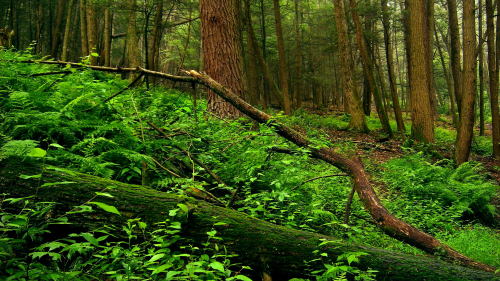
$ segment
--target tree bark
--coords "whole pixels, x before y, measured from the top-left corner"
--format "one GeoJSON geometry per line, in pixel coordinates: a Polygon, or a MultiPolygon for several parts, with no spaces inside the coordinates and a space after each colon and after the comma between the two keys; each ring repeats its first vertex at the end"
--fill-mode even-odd
{"type": "Polygon", "coordinates": [[[89,54],[88,40],[87,31],[87,17],[86,0],[80,0],[80,17],[81,37],[81,41],[82,57],[88,56],[89,54]]]}
{"type": "MultiPolygon", "coordinates": [[[[136,24],[136,12],[137,0],[127,0],[127,10],[128,8],[126,19],[127,17],[127,25],[126,44],[128,63],[128,68],[134,68],[140,65],[139,44],[137,33],[136,24]]],[[[137,74],[130,74],[130,81],[134,81],[137,76],[137,74]]]]}
{"type": "Polygon", "coordinates": [[[294,9],[295,15],[295,37],[296,45],[297,73],[297,78],[295,90],[295,98],[296,102],[295,104],[296,108],[300,108],[301,107],[302,99],[302,68],[301,45],[300,35],[299,22],[299,17],[298,0],[295,0],[295,11],[294,9]]]}
{"type": "MultiPolygon", "coordinates": [[[[148,229],[153,230],[156,222],[164,221],[169,218],[169,210],[178,209],[177,204],[182,203],[188,207],[188,214],[180,217],[183,227],[181,235],[187,243],[197,245],[206,240],[206,233],[212,230],[215,222],[224,222],[224,225],[216,226],[217,234],[223,240],[217,240],[217,245],[226,247],[228,253],[239,254],[231,259],[244,265],[249,266],[255,271],[264,269],[264,263],[266,270],[274,280],[288,280],[294,277],[303,277],[306,269],[306,262],[317,257],[312,253],[317,249],[321,239],[338,242],[338,238],[293,229],[268,223],[241,213],[187,197],[163,193],[150,188],[127,184],[69,171],[65,172],[47,169],[43,172],[42,183],[53,182],[74,182],[73,184],[55,185],[37,189],[38,179],[18,180],[21,174],[29,175],[42,173],[40,166],[10,159],[3,161],[0,167],[0,191],[8,193],[11,198],[31,196],[36,193],[36,199],[45,202],[58,202],[51,212],[51,217],[57,217],[91,200],[115,206],[122,216],[113,215],[95,207],[93,212],[68,215],[70,225],[54,225],[53,233],[91,230],[106,225],[119,225],[126,224],[128,218],[138,218],[147,223],[148,229]],[[95,192],[105,192],[111,194],[113,198],[101,196],[95,199],[95,192]]],[[[334,242],[320,248],[335,262],[337,257],[347,252],[364,252],[369,254],[360,258],[359,268],[365,270],[369,268],[378,270],[377,279],[392,280],[443,280],[451,278],[458,280],[492,280],[498,275],[447,263],[435,257],[418,256],[388,251],[359,245],[334,242]]]]}
{"type": "MultiPolygon", "coordinates": [[[[483,47],[482,43],[479,47],[479,58],[478,62],[479,66],[479,80],[480,84],[479,89],[479,107],[480,115],[480,130],[479,135],[484,137],[485,133],[485,126],[484,103],[484,74],[483,76],[484,71],[483,67],[484,57],[483,47]]],[[[478,30],[479,30],[478,34],[483,34],[483,9],[482,0],[479,0],[479,6],[478,4],[479,9],[478,18],[478,30]]]]}
{"type": "MultiPolygon", "coordinates": [[[[240,20],[241,15],[238,3],[238,0],[200,0],[200,7],[201,29],[203,46],[204,68],[205,72],[224,85],[228,87],[241,98],[245,98],[243,59],[240,38],[240,20]]],[[[207,94],[207,110],[216,114],[222,117],[230,116],[237,117],[242,116],[241,112],[225,101],[221,99],[214,93],[210,91],[207,94]]]]}
{"type": "MultiPolygon", "coordinates": [[[[457,103],[458,109],[459,114],[461,114],[462,93],[463,89],[462,74],[460,54],[460,36],[458,19],[457,10],[457,4],[456,0],[447,0],[448,6],[449,22],[451,41],[450,52],[451,50],[450,58],[452,66],[452,71],[454,82],[454,91],[457,103]]],[[[461,119],[461,116],[458,117],[461,119]]]]}
{"type": "Polygon", "coordinates": [[[105,8],[104,30],[104,54],[105,58],[104,66],[106,67],[110,67],[111,65],[111,49],[112,37],[111,39],[112,33],[111,35],[112,29],[111,14],[109,5],[108,4],[105,8]]]}
{"type": "Polygon", "coordinates": [[[477,89],[476,88],[476,69],[477,65],[475,57],[476,43],[476,38],[475,17],[474,13],[475,9],[475,4],[474,0],[463,0],[463,42],[464,56],[463,63],[464,69],[462,99],[460,113],[460,123],[458,131],[454,154],[454,157],[457,165],[461,165],[463,163],[468,161],[470,152],[470,147],[472,142],[474,122],[474,107],[477,89]]]}
{"type": "MultiPolygon", "coordinates": [[[[248,78],[250,94],[250,103],[255,106],[258,102],[259,96],[259,81],[258,64],[256,56],[256,50],[254,49],[254,45],[252,41],[250,33],[251,25],[245,24],[246,29],[247,41],[248,65],[248,78]]],[[[251,22],[250,6],[250,2],[245,0],[245,8],[246,18],[251,22]]]]}
{"type": "Polygon", "coordinates": [[[402,115],[397,88],[395,72],[394,67],[393,54],[391,40],[389,32],[390,32],[389,14],[388,11],[387,0],[382,0],[383,23],[384,31],[384,40],[386,51],[386,60],[388,68],[389,76],[389,80],[392,100],[398,129],[402,134],[403,140],[405,137],[405,133],[406,131],[402,115]]]}
{"type": "Polygon", "coordinates": [[[278,45],[279,63],[280,67],[279,68],[281,87],[280,91],[281,91],[283,98],[283,108],[286,115],[291,115],[291,108],[289,91],[287,70],[285,57],[285,51],[282,28],[281,19],[280,7],[279,0],[273,0],[276,28],[277,41],[278,45]]]}
{"type": "Polygon", "coordinates": [[[428,44],[427,48],[428,48],[427,54],[428,58],[429,84],[429,88],[428,92],[431,105],[432,112],[433,114],[433,118],[436,118],[438,116],[436,95],[437,93],[435,87],[434,73],[433,62],[433,50],[434,46],[433,37],[434,39],[433,33],[435,24],[434,13],[434,0],[427,0],[427,32],[428,44]]]}
{"type": "MultiPolygon", "coordinates": [[[[162,21],[163,13],[163,1],[159,1],[157,4],[156,14],[155,15],[152,34],[149,49],[148,55],[149,55],[148,61],[149,69],[157,71],[157,61],[155,60],[156,54],[156,50],[157,50],[156,46],[160,44],[160,38],[162,21]]],[[[155,83],[154,77],[148,77],[150,83],[155,83]]]]}
{"type": "Polygon", "coordinates": [[[368,55],[363,37],[363,33],[358,13],[357,8],[356,0],[350,0],[351,11],[353,18],[356,30],[356,38],[358,47],[360,51],[363,63],[363,69],[370,85],[370,89],[373,94],[378,115],[384,130],[392,139],[393,136],[392,129],[391,129],[387,115],[384,109],[382,97],[379,89],[376,83],[372,64],[368,55]]]}
{"type": "Polygon", "coordinates": [[[494,14],[492,0],[486,0],[486,9],[487,31],[488,65],[490,92],[490,100],[492,119],[492,135],[493,155],[496,160],[500,160],[500,148],[499,144],[500,140],[500,116],[498,104],[499,73],[498,65],[499,67],[498,59],[500,55],[498,51],[500,44],[498,40],[499,35],[498,17],[497,20],[497,38],[496,49],[494,44],[495,40],[494,19],[495,15],[494,14]]]}
{"type": "Polygon", "coordinates": [[[97,25],[96,8],[96,4],[91,2],[92,1],[87,0],[87,10],[86,8],[87,16],[87,29],[88,45],[91,65],[97,65],[97,61],[98,57],[94,55],[92,55],[97,53],[97,25]]]}
{"type": "MultiPolygon", "coordinates": [[[[61,33],[61,27],[63,20],[64,11],[65,5],[67,1],[63,0],[59,0],[57,5],[58,5],[57,13],[56,18],[55,25],[55,29],[53,35],[52,42],[52,46],[50,56],[55,59],[56,58],[57,50],[59,46],[59,41],[61,33]]],[[[70,8],[71,10],[71,5],[70,8]]]]}
{"type": "Polygon", "coordinates": [[[425,143],[430,143],[434,142],[434,128],[431,104],[429,96],[430,82],[428,68],[428,45],[427,12],[426,14],[427,4],[425,1],[409,0],[410,22],[410,38],[409,42],[411,46],[410,51],[410,58],[409,62],[410,66],[411,107],[412,131],[412,137],[414,140],[421,141],[425,143]]]}
{"type": "Polygon", "coordinates": [[[341,70],[343,90],[345,98],[349,99],[348,103],[350,106],[350,111],[351,117],[348,128],[361,132],[368,132],[369,130],[366,122],[366,118],[363,109],[361,100],[356,86],[353,81],[353,64],[351,60],[351,50],[350,50],[347,32],[347,26],[346,22],[344,4],[343,0],[334,0],[335,14],[335,18],[338,37],[338,46],[340,57],[341,70]]]}
{"type": "Polygon", "coordinates": [[[73,8],[74,0],[70,0],[68,7],[68,11],[65,29],[63,43],[61,59],[63,61],[67,61],[68,59],[67,52],[68,54],[68,46],[70,34],[72,16],[72,12],[73,8]]]}

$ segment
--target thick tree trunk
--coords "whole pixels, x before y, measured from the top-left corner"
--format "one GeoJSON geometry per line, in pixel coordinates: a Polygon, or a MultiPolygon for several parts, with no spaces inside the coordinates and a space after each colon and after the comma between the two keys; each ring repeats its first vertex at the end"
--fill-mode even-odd
{"type": "Polygon", "coordinates": [[[278,47],[279,59],[279,63],[280,67],[279,68],[281,87],[281,92],[283,96],[283,108],[286,115],[291,115],[290,93],[289,95],[288,79],[287,70],[285,58],[285,51],[281,21],[281,17],[279,0],[273,0],[276,27],[276,31],[278,47]]]}
{"type": "MultiPolygon", "coordinates": [[[[219,207],[187,197],[163,193],[150,188],[126,184],[78,173],[47,169],[43,172],[42,183],[57,182],[74,182],[73,184],[55,185],[37,189],[38,179],[24,180],[19,179],[20,174],[29,175],[42,173],[40,166],[7,159],[0,164],[0,190],[13,198],[30,196],[36,194],[36,200],[58,203],[51,213],[51,217],[56,217],[91,200],[115,206],[122,216],[113,215],[95,207],[93,213],[84,213],[68,215],[69,220],[72,224],[54,226],[53,233],[61,232],[84,231],[107,225],[116,225],[125,224],[127,219],[140,218],[153,230],[156,222],[164,221],[169,218],[169,210],[178,209],[177,203],[185,204],[189,210],[188,215],[182,218],[183,228],[181,235],[188,244],[199,244],[207,239],[206,233],[212,230],[215,222],[224,222],[224,225],[216,226],[217,234],[223,240],[217,240],[218,247],[225,246],[228,252],[239,255],[230,259],[251,267],[256,273],[265,269],[274,280],[287,280],[291,278],[304,276],[306,262],[316,257],[313,253],[318,247],[321,239],[336,241],[336,238],[275,225],[232,210],[219,207]],[[95,192],[105,192],[111,194],[113,198],[103,196],[95,198],[95,192]]],[[[382,280],[474,280],[492,280],[497,276],[492,273],[462,267],[445,262],[434,257],[425,257],[393,252],[359,245],[334,242],[321,247],[322,252],[326,252],[332,260],[345,252],[365,252],[369,255],[360,257],[359,269],[378,269],[377,279],[382,280]]]]}
{"type": "MultiPolygon", "coordinates": [[[[162,21],[163,13],[163,1],[159,1],[157,5],[156,13],[155,15],[152,34],[149,49],[148,56],[149,54],[148,63],[149,69],[156,71],[157,61],[155,60],[156,56],[156,50],[157,50],[156,46],[160,44],[160,38],[162,21]]],[[[154,77],[148,77],[150,83],[155,83],[154,77]]]]}
{"type": "Polygon", "coordinates": [[[87,0],[87,29],[88,45],[91,65],[97,65],[97,56],[93,55],[93,54],[97,53],[97,25],[96,8],[96,4],[91,1],[87,0]]]}
{"type": "Polygon", "coordinates": [[[426,14],[427,5],[425,1],[409,0],[410,22],[410,38],[409,42],[411,46],[410,51],[410,75],[411,99],[412,139],[426,143],[430,143],[434,142],[434,131],[433,116],[429,95],[430,83],[428,67],[428,53],[429,49],[427,43],[429,39],[427,32],[427,12],[426,14]]]}
{"type": "MultiPolygon", "coordinates": [[[[207,74],[228,87],[241,98],[245,98],[245,93],[243,61],[240,37],[240,19],[241,15],[238,2],[237,0],[200,0],[201,31],[203,45],[204,69],[207,74]]],[[[237,117],[242,115],[241,112],[225,101],[220,98],[213,92],[209,91],[207,95],[207,110],[216,114],[222,117],[230,116],[237,117]]]]}
{"type": "Polygon", "coordinates": [[[354,72],[352,68],[353,64],[351,60],[351,53],[348,40],[346,19],[345,17],[344,4],[343,0],[334,0],[335,12],[335,18],[338,37],[338,41],[340,58],[342,81],[344,97],[350,100],[348,102],[350,108],[351,119],[348,128],[361,132],[368,132],[369,130],[367,126],[365,114],[364,114],[361,100],[355,84],[354,83],[353,78],[354,72]]]}
{"type": "Polygon", "coordinates": [[[72,12],[73,8],[74,0],[70,0],[68,7],[68,11],[65,29],[63,43],[61,59],[63,61],[67,61],[68,59],[67,55],[68,51],[68,46],[70,34],[72,16],[72,12]]]}
{"type": "Polygon", "coordinates": [[[370,85],[370,89],[373,94],[375,101],[376,108],[380,121],[385,132],[392,138],[393,136],[392,130],[389,123],[388,117],[385,110],[384,111],[383,99],[378,86],[376,84],[373,67],[372,63],[368,55],[363,37],[363,33],[360,20],[359,15],[357,8],[356,0],[350,0],[350,5],[356,31],[356,39],[363,63],[363,69],[370,85]]]}
{"type": "Polygon", "coordinates": [[[460,113],[460,123],[458,131],[454,154],[454,156],[457,166],[469,160],[470,148],[472,142],[474,122],[474,106],[476,98],[477,89],[476,84],[476,78],[477,74],[476,69],[477,65],[475,56],[476,44],[476,40],[475,17],[474,13],[475,9],[475,4],[474,0],[463,0],[463,36],[464,54],[463,65],[464,67],[462,99],[460,113]]]}
{"type": "MultiPolygon", "coordinates": [[[[55,29],[53,34],[52,43],[51,53],[50,54],[52,58],[56,58],[57,50],[59,46],[59,41],[61,33],[61,27],[63,20],[64,11],[65,5],[67,1],[63,0],[59,0],[58,3],[58,7],[56,19],[55,24],[55,29]]],[[[71,5],[70,8],[71,10],[71,5]]]]}

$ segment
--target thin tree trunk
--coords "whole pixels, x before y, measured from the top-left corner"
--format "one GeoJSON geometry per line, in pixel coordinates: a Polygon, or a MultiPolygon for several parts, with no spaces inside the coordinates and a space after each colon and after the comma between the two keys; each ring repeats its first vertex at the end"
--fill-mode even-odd
{"type": "Polygon", "coordinates": [[[356,0],[350,0],[351,11],[353,18],[356,30],[356,38],[357,42],[361,55],[363,63],[363,69],[368,80],[370,84],[370,89],[374,96],[377,112],[383,128],[386,133],[392,138],[393,136],[392,129],[391,129],[387,115],[384,109],[382,97],[379,89],[376,84],[372,64],[368,55],[363,37],[362,29],[357,8],[356,0]]]}
{"type": "Polygon", "coordinates": [[[353,70],[353,64],[351,60],[351,51],[349,45],[347,30],[347,25],[345,16],[344,1],[342,0],[334,0],[336,28],[337,28],[340,60],[340,67],[342,78],[342,82],[344,97],[349,100],[351,119],[348,128],[361,132],[369,132],[360,97],[357,91],[357,88],[353,80],[354,71],[353,70]]]}
{"type": "Polygon", "coordinates": [[[495,17],[493,9],[492,0],[486,0],[487,31],[488,64],[490,92],[491,99],[490,100],[492,119],[492,135],[493,155],[496,160],[500,160],[500,148],[499,144],[500,140],[500,115],[498,105],[499,72],[498,65],[498,59],[500,56],[499,51],[500,43],[498,39],[500,35],[497,17],[497,39],[496,48],[494,42],[495,42],[494,17],[495,17]]]}
{"type": "Polygon", "coordinates": [[[295,0],[295,34],[296,48],[297,70],[297,78],[295,90],[296,108],[301,108],[302,98],[302,60],[301,53],[300,36],[299,23],[299,19],[298,0],[295,0]]]}
{"type": "MultiPolygon", "coordinates": [[[[457,10],[457,5],[456,0],[447,0],[448,6],[449,22],[451,41],[450,52],[450,58],[452,66],[452,70],[454,82],[454,91],[457,103],[458,109],[459,114],[461,114],[462,94],[463,89],[462,74],[460,54],[460,36],[458,19],[457,10]]],[[[459,117],[461,121],[461,116],[459,116],[459,117]]]]}
{"type": "MultiPolygon", "coordinates": [[[[148,55],[148,62],[149,68],[153,70],[157,70],[156,68],[157,64],[155,59],[157,55],[157,47],[155,47],[161,43],[159,39],[161,31],[162,20],[163,14],[163,1],[159,1],[157,4],[156,14],[155,15],[152,34],[150,43],[148,55]]],[[[155,83],[155,77],[148,77],[150,83],[155,83]]]]}
{"type": "MultiPolygon", "coordinates": [[[[484,104],[484,78],[483,71],[484,73],[483,67],[484,55],[483,48],[482,44],[478,47],[480,48],[479,53],[479,80],[480,84],[479,91],[479,100],[480,122],[480,130],[479,135],[484,137],[485,133],[485,127],[484,104]]],[[[479,24],[478,28],[479,30],[478,34],[483,34],[483,13],[482,0],[479,0],[479,6],[478,20],[479,24]]]]}
{"type": "Polygon", "coordinates": [[[464,54],[463,65],[464,67],[462,99],[460,111],[460,121],[455,148],[454,157],[457,165],[461,165],[463,163],[468,161],[470,152],[470,147],[472,142],[474,122],[474,105],[476,98],[477,89],[476,88],[476,66],[477,66],[475,57],[476,41],[475,14],[474,16],[475,6],[474,0],[463,0],[463,43],[464,54]]]}
{"type": "MultiPolygon", "coordinates": [[[[450,107],[449,111],[450,111],[452,118],[453,124],[457,129],[458,127],[458,118],[457,116],[455,107],[454,90],[451,79],[450,78],[448,74],[448,72],[444,58],[441,46],[436,29],[435,27],[434,31],[436,39],[436,43],[437,45],[444,74],[447,85],[449,98],[450,102],[450,107]]],[[[445,40],[445,38],[442,39],[445,40]]]]}
{"type": "Polygon", "coordinates": [[[105,15],[104,30],[105,28],[104,37],[104,53],[105,59],[104,66],[109,67],[110,67],[111,63],[111,45],[112,41],[111,34],[112,30],[111,28],[112,24],[111,19],[111,14],[110,10],[109,5],[105,7],[105,15]]]}
{"type": "Polygon", "coordinates": [[[382,0],[383,21],[384,33],[384,40],[386,51],[386,60],[388,69],[391,94],[395,116],[397,124],[398,132],[399,130],[402,134],[403,141],[405,138],[405,134],[406,130],[402,116],[401,108],[399,103],[399,99],[396,82],[396,78],[394,68],[393,54],[390,33],[389,35],[390,29],[389,16],[388,9],[387,0],[382,0]]]}
{"type": "Polygon", "coordinates": [[[280,91],[283,97],[283,107],[285,115],[291,115],[291,108],[289,91],[288,84],[288,78],[285,57],[285,53],[283,35],[282,29],[280,7],[279,0],[273,0],[276,27],[277,41],[278,45],[279,63],[280,67],[279,68],[281,87],[280,91]]]}
{"type": "Polygon", "coordinates": [[[82,50],[82,56],[84,57],[89,55],[88,37],[87,34],[87,10],[86,5],[87,7],[86,1],[88,0],[80,0],[80,17],[81,25],[80,23],[81,30],[82,50]]]}
{"type": "Polygon", "coordinates": [[[72,16],[72,12],[73,8],[74,0],[70,0],[68,7],[68,11],[66,23],[64,36],[63,43],[61,59],[63,61],[68,61],[68,55],[67,57],[68,50],[68,46],[70,35],[71,24],[72,16]]]}
{"type": "Polygon", "coordinates": [[[88,45],[91,65],[97,65],[97,56],[94,54],[97,54],[97,25],[96,8],[95,4],[88,0],[87,1],[87,27],[88,45]]]}
{"type": "Polygon", "coordinates": [[[433,63],[433,52],[434,44],[433,40],[434,36],[432,36],[434,29],[435,22],[434,17],[434,0],[427,0],[427,27],[428,49],[427,53],[428,57],[429,85],[429,89],[428,92],[432,110],[433,118],[437,118],[438,114],[437,107],[436,93],[435,86],[434,74],[433,63]]]}
{"type": "MultiPolygon", "coordinates": [[[[126,44],[128,63],[128,67],[134,68],[140,65],[139,46],[139,42],[137,34],[136,23],[136,8],[137,4],[136,0],[127,0],[127,9],[128,9],[126,18],[127,18],[126,44]]],[[[134,81],[137,76],[137,74],[130,74],[130,81],[134,81]]]]}
{"type": "Polygon", "coordinates": [[[43,20],[42,1],[43,0],[38,0],[36,11],[36,21],[37,19],[36,26],[36,34],[35,39],[36,41],[35,54],[40,54],[42,45],[42,36],[43,20]]]}
{"type": "MultiPolygon", "coordinates": [[[[251,34],[250,28],[253,28],[249,24],[245,24],[246,29],[247,41],[248,65],[248,76],[250,95],[250,103],[255,106],[258,102],[259,94],[259,84],[258,86],[259,81],[258,64],[256,57],[254,46],[252,42],[250,32],[251,34]]],[[[246,18],[251,22],[250,6],[250,2],[245,0],[245,8],[246,18]]]]}

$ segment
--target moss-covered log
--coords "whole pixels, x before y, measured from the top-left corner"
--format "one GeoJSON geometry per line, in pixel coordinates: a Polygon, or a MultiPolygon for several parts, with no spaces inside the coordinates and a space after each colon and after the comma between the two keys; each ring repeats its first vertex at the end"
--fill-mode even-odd
{"type": "MultiPolygon", "coordinates": [[[[61,170],[45,169],[40,183],[35,179],[21,179],[20,174],[33,175],[42,173],[40,166],[19,161],[5,160],[0,163],[0,192],[10,194],[9,197],[25,197],[37,194],[37,200],[54,202],[58,203],[52,213],[52,217],[62,214],[76,206],[83,204],[95,197],[95,192],[105,191],[115,196],[111,198],[101,196],[94,200],[115,206],[123,216],[113,215],[96,208],[94,212],[71,215],[70,220],[74,226],[84,229],[94,229],[103,225],[120,224],[131,218],[140,218],[151,226],[156,222],[166,220],[170,209],[178,209],[177,204],[182,203],[189,207],[189,215],[183,226],[183,236],[190,243],[206,242],[207,237],[206,233],[211,230],[215,222],[224,222],[224,225],[216,226],[218,236],[224,239],[217,242],[225,246],[231,252],[240,255],[233,260],[251,266],[256,272],[265,271],[270,273],[274,280],[282,280],[303,275],[305,268],[304,262],[314,258],[313,251],[317,249],[320,239],[337,240],[336,238],[275,225],[249,216],[245,214],[186,197],[163,193],[149,188],[126,184],[93,176],[61,170]],[[59,182],[63,181],[76,183],[56,185],[38,188],[39,184],[59,182]],[[113,185],[112,189],[106,188],[113,185]]],[[[493,280],[497,275],[448,263],[435,257],[416,256],[377,249],[359,245],[336,243],[321,247],[333,258],[347,251],[362,251],[370,255],[361,257],[359,268],[370,268],[380,271],[376,280],[493,280]]],[[[72,227],[65,224],[57,227],[72,227]]]]}

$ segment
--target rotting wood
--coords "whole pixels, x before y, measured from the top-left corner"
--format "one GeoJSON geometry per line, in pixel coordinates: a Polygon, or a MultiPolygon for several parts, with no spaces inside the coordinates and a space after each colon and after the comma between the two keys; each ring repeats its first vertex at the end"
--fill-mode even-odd
{"type": "MultiPolygon", "coordinates": [[[[442,243],[434,237],[395,217],[382,205],[369,180],[359,159],[348,159],[329,148],[315,148],[310,140],[279,122],[274,118],[250,105],[233,93],[227,88],[215,81],[206,74],[194,70],[181,72],[188,76],[178,76],[152,71],[139,67],[127,70],[153,75],[174,81],[202,84],[257,122],[265,124],[275,129],[276,133],[298,146],[309,150],[311,155],[329,164],[350,175],[357,193],[364,207],[373,219],[379,228],[383,230],[387,235],[416,247],[428,253],[435,255],[440,255],[461,265],[490,272],[495,272],[496,268],[473,260],[461,254],[450,247],[442,243]]],[[[22,63],[43,63],[81,67],[81,64],[62,62],[18,61],[22,63]]],[[[125,71],[125,69],[98,67],[89,67],[90,69],[108,71],[125,71]]]]}
{"type": "MultiPolygon", "coordinates": [[[[359,257],[361,262],[354,265],[365,271],[369,268],[378,270],[377,280],[474,280],[489,281],[498,276],[492,273],[463,267],[440,260],[436,257],[429,257],[400,253],[354,244],[346,244],[334,237],[284,227],[257,219],[240,212],[220,207],[187,197],[164,193],[150,188],[127,184],[62,169],[45,169],[41,184],[51,182],[74,182],[73,184],[53,185],[38,189],[37,198],[43,202],[58,202],[51,211],[51,217],[58,217],[92,199],[116,207],[121,216],[111,214],[97,207],[92,213],[83,213],[68,215],[71,224],[53,225],[52,235],[64,233],[83,232],[97,229],[106,225],[125,225],[130,218],[141,218],[148,226],[147,231],[153,231],[159,225],[155,223],[170,219],[169,210],[177,209],[180,202],[189,208],[188,216],[182,216],[182,236],[186,244],[196,245],[207,240],[206,233],[214,228],[214,224],[224,222],[224,225],[215,226],[217,236],[223,239],[217,241],[218,247],[225,247],[230,254],[239,254],[230,260],[251,267],[256,274],[263,269],[261,260],[255,257],[263,257],[266,262],[266,271],[277,280],[288,280],[294,277],[303,277],[307,265],[303,262],[318,258],[313,253],[321,242],[322,238],[332,242],[321,247],[321,251],[327,253],[332,262],[336,262],[336,258],[346,252],[363,252],[369,255],[359,257]],[[104,190],[114,197],[99,196],[95,199],[95,194],[104,190]]],[[[38,188],[38,179],[23,180],[19,178],[21,174],[31,175],[42,173],[41,165],[13,159],[3,159],[0,166],[0,190],[13,198],[32,196],[38,188]]],[[[18,208],[23,208],[24,204],[10,204],[4,203],[1,208],[14,211],[18,208]]],[[[125,233],[116,232],[115,235],[127,239],[125,233]]]]}

